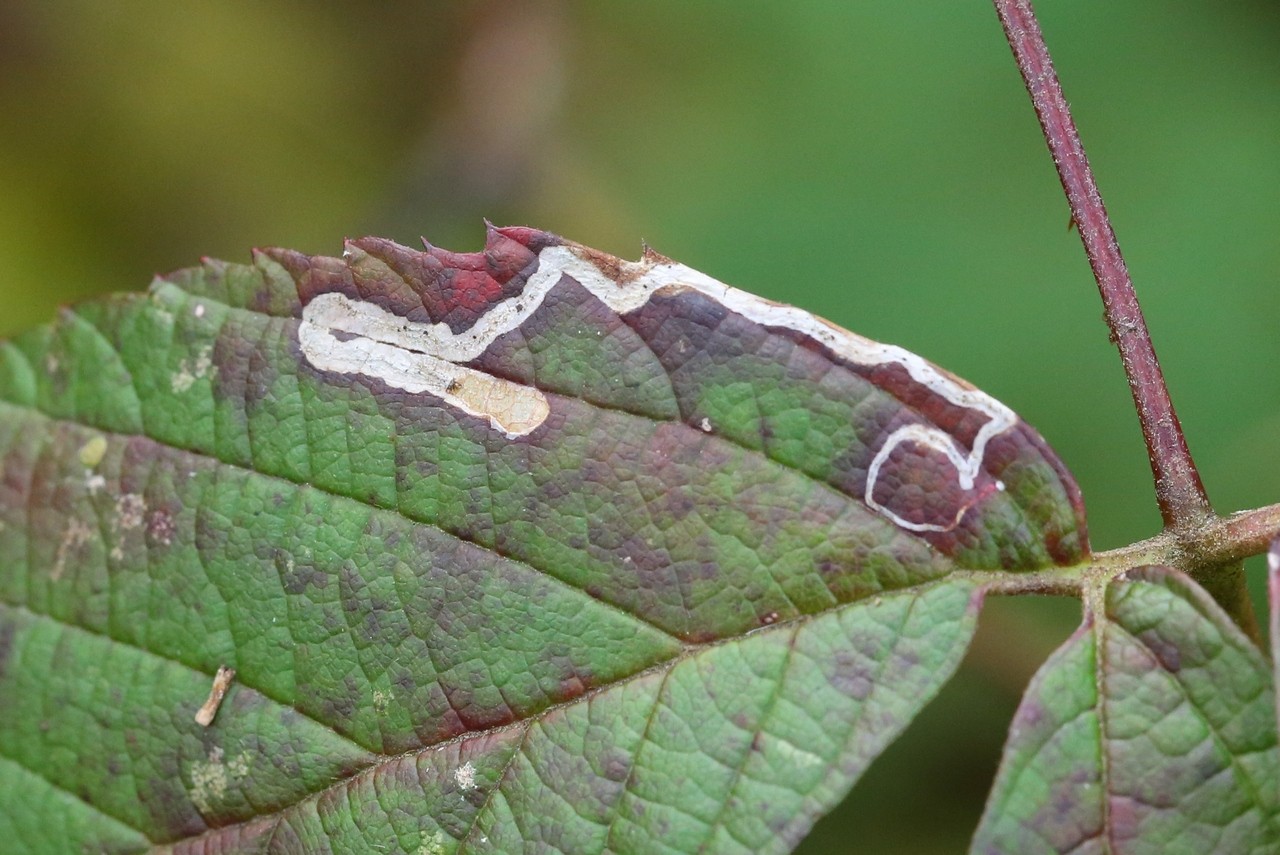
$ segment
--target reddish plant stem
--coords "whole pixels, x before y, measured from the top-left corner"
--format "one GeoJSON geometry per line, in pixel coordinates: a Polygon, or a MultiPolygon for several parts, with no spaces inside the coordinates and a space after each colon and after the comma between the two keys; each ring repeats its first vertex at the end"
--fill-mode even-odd
{"type": "Polygon", "coordinates": [[[1166,528],[1189,531],[1213,513],[1171,401],[1137,298],[1096,183],[1029,0],[993,0],[1048,144],[1104,304],[1106,321],[1123,363],[1147,447],[1159,506],[1166,528]]]}
{"type": "Polygon", "coordinates": [[[1193,551],[1197,560],[1206,563],[1226,563],[1239,560],[1265,552],[1272,543],[1280,540],[1280,503],[1252,510],[1244,511],[1216,520],[1205,528],[1203,535],[1196,540],[1193,551]]]}

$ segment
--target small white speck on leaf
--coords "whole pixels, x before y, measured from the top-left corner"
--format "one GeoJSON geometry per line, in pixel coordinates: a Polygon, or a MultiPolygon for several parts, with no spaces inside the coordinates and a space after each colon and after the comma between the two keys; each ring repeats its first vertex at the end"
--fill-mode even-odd
{"type": "Polygon", "coordinates": [[[224,665],[220,665],[214,677],[211,689],[207,699],[194,716],[196,723],[204,727],[210,727],[235,676],[235,670],[224,665]]]}
{"type": "Polygon", "coordinates": [[[468,761],[454,771],[454,776],[455,782],[460,789],[464,791],[474,790],[477,785],[476,778],[476,770],[472,763],[468,761]]]}
{"type": "Polygon", "coordinates": [[[773,745],[779,754],[785,757],[794,765],[801,768],[811,767],[825,764],[825,760],[818,755],[806,750],[802,749],[783,739],[774,739],[773,745]]]}

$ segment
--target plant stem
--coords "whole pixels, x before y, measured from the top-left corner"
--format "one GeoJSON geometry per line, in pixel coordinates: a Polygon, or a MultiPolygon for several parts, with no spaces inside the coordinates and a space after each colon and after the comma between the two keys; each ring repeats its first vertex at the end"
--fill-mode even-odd
{"type": "Polygon", "coordinates": [[[1273,541],[1280,537],[1280,504],[1275,504],[1256,509],[1239,512],[1224,518],[1217,519],[1203,529],[1203,534],[1189,545],[1199,560],[1208,563],[1228,563],[1265,552],[1273,541]]]}
{"type": "Polygon", "coordinates": [[[1157,500],[1166,528],[1190,531],[1213,513],[1172,404],[1137,298],[1102,200],[1036,18],[1029,0],[993,0],[1048,144],[1104,304],[1106,321],[1118,348],[1138,414],[1154,478],[1157,500]]]}

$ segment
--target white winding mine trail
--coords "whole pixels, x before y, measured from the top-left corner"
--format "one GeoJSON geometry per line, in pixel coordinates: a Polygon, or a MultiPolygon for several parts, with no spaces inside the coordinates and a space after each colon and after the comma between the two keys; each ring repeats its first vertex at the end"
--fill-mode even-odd
{"type": "Polygon", "coordinates": [[[912,379],[955,405],[987,416],[967,453],[956,439],[939,428],[918,423],[900,427],[886,438],[868,466],[864,502],[899,526],[912,531],[948,531],[958,523],[965,508],[947,525],[912,522],[875,501],[874,490],[882,468],[896,447],[910,442],[942,453],[955,468],[960,488],[973,489],[989,440],[1017,424],[1017,416],[1011,410],[985,393],[958,383],[915,354],[901,348],[868,340],[791,306],[777,304],[729,286],[684,265],[659,258],[620,263],[619,282],[602,272],[588,253],[575,246],[559,245],[541,250],[537,271],[529,278],[522,293],[496,304],[465,332],[455,333],[445,324],[422,324],[392,313],[375,304],[332,293],[316,296],[304,309],[298,339],[305,358],[317,370],[368,376],[410,393],[428,393],[469,414],[483,418],[510,439],[525,436],[541,425],[550,412],[546,398],[538,389],[494,377],[463,365],[477,358],[500,336],[517,328],[534,313],[562,276],[568,275],[621,316],[641,308],[662,288],[696,289],[734,312],[762,325],[790,329],[811,338],[852,363],[869,366],[895,364],[904,368],[912,379]]]}

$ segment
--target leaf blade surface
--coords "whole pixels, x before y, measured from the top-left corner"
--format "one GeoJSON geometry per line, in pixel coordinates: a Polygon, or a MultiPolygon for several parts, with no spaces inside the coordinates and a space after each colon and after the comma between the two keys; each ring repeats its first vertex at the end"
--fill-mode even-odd
{"type": "Polygon", "coordinates": [[[1170,852],[1270,852],[1280,840],[1280,761],[1274,729],[1265,725],[1274,718],[1274,691],[1269,668],[1261,654],[1204,591],[1182,574],[1163,568],[1146,568],[1128,572],[1107,589],[1104,613],[1090,620],[1061,647],[1035,677],[1014,720],[998,777],[971,851],[976,853],[1017,852],[1143,853],[1170,852]]]}
{"type": "Polygon", "coordinates": [[[0,706],[17,727],[0,728],[0,752],[161,846],[318,851],[378,843],[405,851],[557,846],[555,835],[581,834],[574,847],[641,851],[679,828],[687,851],[787,851],[951,673],[972,632],[977,582],[946,578],[955,568],[1030,569],[1078,560],[1087,547],[1077,489],[1041,440],[999,404],[916,357],[739,292],[653,254],[630,264],[528,229],[491,230],[485,253],[413,252],[381,240],[353,242],[342,260],[272,250],[248,266],[213,263],[157,281],[148,295],[122,295],[82,306],[0,350],[0,601],[9,642],[0,656],[0,706]],[[210,729],[191,723],[219,666],[238,674],[210,729]],[[556,790],[565,785],[559,831],[538,824],[556,790]],[[806,715],[842,737],[813,752],[806,715]],[[905,609],[899,635],[880,626],[891,609],[905,609]]]}

